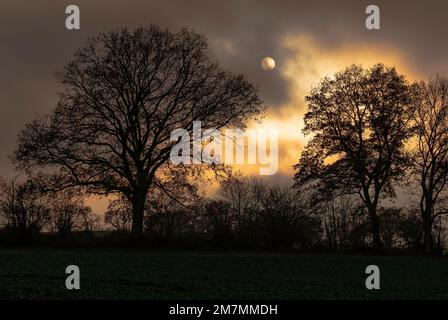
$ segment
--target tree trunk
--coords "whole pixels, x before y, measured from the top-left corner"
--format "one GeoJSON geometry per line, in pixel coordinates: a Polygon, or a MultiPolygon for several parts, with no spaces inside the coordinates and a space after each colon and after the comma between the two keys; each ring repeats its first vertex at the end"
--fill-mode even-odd
{"type": "Polygon", "coordinates": [[[138,192],[133,196],[132,201],[133,216],[132,223],[131,232],[131,236],[136,239],[140,239],[143,238],[143,225],[145,206],[146,196],[146,192],[140,191],[142,192],[138,192]]]}
{"type": "Polygon", "coordinates": [[[368,211],[370,219],[371,224],[372,242],[372,246],[374,250],[378,250],[382,247],[381,243],[380,228],[380,222],[377,213],[377,209],[378,201],[381,189],[382,188],[375,183],[375,194],[373,200],[370,195],[369,188],[368,186],[363,187],[363,201],[368,211]]]}
{"type": "Polygon", "coordinates": [[[424,212],[422,219],[423,223],[424,239],[424,249],[426,254],[430,255],[433,251],[433,247],[432,228],[432,221],[431,212],[424,212]]]}
{"type": "Polygon", "coordinates": [[[429,255],[433,252],[432,224],[433,220],[432,221],[433,207],[432,194],[429,192],[425,192],[421,199],[420,203],[421,215],[423,226],[424,237],[423,238],[424,243],[423,244],[425,253],[429,255]]]}
{"type": "Polygon", "coordinates": [[[381,247],[380,227],[380,226],[377,216],[375,219],[372,219],[372,228],[373,244],[373,248],[376,249],[380,249],[381,247]]]}
{"type": "Polygon", "coordinates": [[[371,221],[371,231],[373,240],[372,245],[375,250],[379,249],[383,246],[381,245],[380,228],[380,224],[379,219],[377,213],[376,206],[370,205],[372,206],[368,206],[368,209],[371,221]]]}
{"type": "Polygon", "coordinates": [[[432,229],[432,225],[430,224],[426,224],[425,222],[424,231],[424,241],[425,253],[429,255],[433,252],[433,248],[432,229]]]}

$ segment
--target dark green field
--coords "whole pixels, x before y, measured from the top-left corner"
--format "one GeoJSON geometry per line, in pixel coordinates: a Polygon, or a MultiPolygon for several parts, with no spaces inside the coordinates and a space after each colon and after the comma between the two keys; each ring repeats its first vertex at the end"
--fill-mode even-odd
{"type": "Polygon", "coordinates": [[[448,298],[448,258],[358,256],[231,253],[150,252],[102,251],[87,250],[69,251],[18,249],[0,250],[0,299],[213,299],[413,299],[448,298]],[[381,272],[381,289],[374,291],[365,290],[365,267],[371,264],[379,265],[381,272]],[[81,273],[81,290],[65,290],[65,267],[71,264],[79,266],[81,273]]]}

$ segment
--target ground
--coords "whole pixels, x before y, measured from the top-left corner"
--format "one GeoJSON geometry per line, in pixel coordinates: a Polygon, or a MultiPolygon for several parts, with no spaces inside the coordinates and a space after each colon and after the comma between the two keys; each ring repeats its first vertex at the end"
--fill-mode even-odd
{"type": "Polygon", "coordinates": [[[0,299],[390,299],[421,299],[448,298],[448,258],[397,257],[342,255],[264,254],[259,253],[151,252],[116,250],[80,250],[2,249],[0,253],[0,299]],[[65,267],[74,264],[80,268],[82,289],[69,291],[65,287],[65,267]],[[365,268],[372,264],[378,265],[381,272],[381,290],[367,290],[364,285],[366,277],[365,268]]]}

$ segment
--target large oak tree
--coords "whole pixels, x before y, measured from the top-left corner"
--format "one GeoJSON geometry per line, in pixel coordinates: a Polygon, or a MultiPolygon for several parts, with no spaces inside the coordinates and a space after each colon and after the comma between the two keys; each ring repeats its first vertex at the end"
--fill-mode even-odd
{"type": "Polygon", "coordinates": [[[93,194],[104,194],[117,193],[126,197],[133,206],[132,234],[136,237],[142,236],[144,210],[147,193],[157,178],[157,172],[168,162],[173,142],[169,140],[171,132],[177,128],[183,128],[191,132],[194,121],[201,121],[202,129],[230,126],[243,128],[247,119],[260,114],[263,110],[256,88],[241,75],[236,75],[221,68],[211,54],[204,36],[187,29],[174,33],[152,26],[131,30],[123,29],[102,34],[77,51],[72,61],[65,65],[59,76],[65,89],[60,93],[57,107],[48,115],[29,123],[19,135],[18,147],[13,156],[18,168],[41,173],[50,172],[58,174],[59,187],[78,186],[93,194]]]}

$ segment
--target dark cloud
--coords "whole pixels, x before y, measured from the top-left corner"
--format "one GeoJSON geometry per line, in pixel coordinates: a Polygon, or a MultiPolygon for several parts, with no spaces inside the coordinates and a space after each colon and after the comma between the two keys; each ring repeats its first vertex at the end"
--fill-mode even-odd
{"type": "Polygon", "coordinates": [[[267,104],[275,107],[288,99],[287,84],[277,71],[268,72],[260,69],[260,60],[265,56],[273,56],[279,65],[287,58],[288,52],[282,50],[278,42],[287,34],[309,34],[327,49],[350,43],[385,44],[404,52],[409,59],[409,63],[419,72],[426,75],[447,71],[448,44],[446,38],[448,2],[443,0],[412,1],[400,0],[395,1],[377,0],[373,2],[381,7],[382,31],[367,31],[364,27],[365,7],[373,1],[356,0],[334,1],[326,0],[292,1],[229,0],[225,1],[185,0],[155,0],[113,1],[109,0],[49,1],[2,0],[0,7],[0,111],[0,175],[12,175],[12,168],[6,156],[14,149],[17,131],[37,114],[47,111],[54,106],[59,86],[53,76],[70,57],[75,49],[83,45],[87,38],[116,27],[132,27],[153,23],[175,30],[188,26],[207,35],[213,50],[226,68],[246,74],[249,79],[259,85],[262,97],[267,104]],[[81,10],[81,31],[69,31],[65,29],[65,7],[70,4],[78,4],[81,10]]]}

